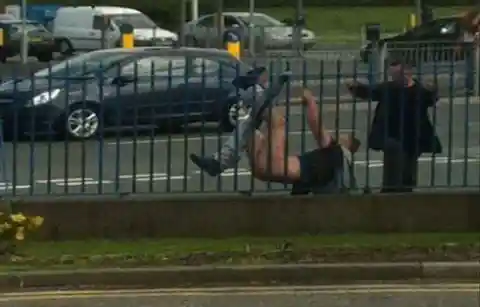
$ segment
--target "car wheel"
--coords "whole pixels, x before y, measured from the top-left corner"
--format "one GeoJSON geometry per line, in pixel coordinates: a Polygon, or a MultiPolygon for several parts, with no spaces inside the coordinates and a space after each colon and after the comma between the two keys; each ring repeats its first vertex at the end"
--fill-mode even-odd
{"type": "Polygon", "coordinates": [[[53,60],[53,52],[42,52],[44,53],[39,53],[37,56],[38,61],[43,62],[49,62],[53,60]]]}
{"type": "Polygon", "coordinates": [[[64,56],[68,56],[72,55],[74,51],[72,46],[69,40],[65,39],[63,39],[58,42],[58,49],[61,55],[62,54],[64,56]]]}
{"type": "Polygon", "coordinates": [[[234,130],[237,126],[238,121],[246,119],[250,116],[250,111],[251,107],[244,105],[242,100],[232,99],[228,104],[222,115],[222,120],[220,126],[221,132],[230,132],[234,130]]]}
{"type": "Polygon", "coordinates": [[[66,117],[65,128],[66,136],[73,139],[82,140],[88,139],[98,135],[100,127],[100,118],[96,109],[92,106],[86,105],[87,106],[79,105],[77,107],[73,107],[69,112],[66,117]]]}

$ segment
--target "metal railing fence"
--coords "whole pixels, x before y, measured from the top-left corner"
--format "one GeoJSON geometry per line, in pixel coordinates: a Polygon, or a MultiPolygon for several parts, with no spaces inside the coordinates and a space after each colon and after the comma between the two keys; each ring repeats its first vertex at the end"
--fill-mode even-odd
{"type": "MultiPolygon", "coordinates": [[[[246,157],[233,169],[216,178],[211,178],[190,163],[188,156],[191,152],[213,154],[228,134],[228,129],[219,129],[218,124],[224,122],[226,114],[221,101],[208,96],[217,89],[207,87],[211,80],[205,77],[206,64],[195,67],[201,77],[191,78],[192,70],[176,70],[175,64],[169,63],[167,73],[140,72],[146,67],[130,67],[134,74],[133,80],[121,79],[117,70],[114,74],[84,78],[75,74],[47,78],[36,75],[11,77],[22,81],[1,84],[0,105],[5,141],[1,148],[6,167],[1,178],[7,178],[1,187],[4,196],[154,193],[158,194],[195,193],[216,193],[289,191],[289,186],[263,182],[253,179],[246,157]],[[66,136],[75,129],[85,130],[85,124],[97,126],[96,134],[88,139],[75,140],[66,136]],[[24,96],[24,87],[30,87],[38,94],[34,98],[24,96]],[[92,110],[99,121],[86,123],[92,110]],[[64,105],[52,101],[58,98],[64,105]],[[181,80],[182,88],[175,81],[181,80]],[[75,110],[77,117],[71,115],[75,110]]],[[[349,80],[358,80],[371,85],[386,79],[386,70],[381,71],[375,62],[357,57],[342,57],[337,51],[337,58],[333,60],[315,55],[299,58],[259,59],[260,64],[267,66],[273,75],[285,69],[292,70],[292,78],[282,95],[282,108],[287,119],[287,137],[286,151],[290,154],[305,152],[316,146],[307,128],[304,108],[298,103],[303,86],[309,87],[318,98],[325,125],[335,135],[346,134],[355,135],[362,143],[360,150],[353,156],[354,172],[359,188],[377,189],[381,185],[383,162],[381,153],[367,150],[367,137],[376,103],[351,98],[344,84],[349,80]]],[[[422,155],[419,160],[418,187],[430,189],[478,188],[480,183],[480,159],[479,130],[480,112],[478,100],[470,95],[478,83],[478,70],[464,57],[443,57],[437,58],[424,57],[414,65],[414,73],[419,82],[432,83],[438,88],[441,99],[430,110],[429,116],[443,145],[443,153],[436,155],[422,155]]],[[[214,77],[220,89],[226,77],[219,73],[214,77]]]]}

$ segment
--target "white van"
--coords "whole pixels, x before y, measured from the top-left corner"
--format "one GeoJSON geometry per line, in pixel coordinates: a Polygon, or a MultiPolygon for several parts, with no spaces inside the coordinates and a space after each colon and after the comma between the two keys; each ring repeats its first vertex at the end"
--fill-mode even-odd
{"type": "Polygon", "coordinates": [[[172,45],[178,40],[178,36],[174,33],[158,27],[151,19],[141,12],[137,10],[123,7],[103,6],[79,6],[75,7],[63,7],[57,10],[55,18],[53,22],[53,33],[55,37],[68,38],[65,40],[61,40],[59,48],[61,53],[66,54],[76,51],[87,51],[105,48],[112,48],[118,46],[121,38],[120,27],[122,24],[127,23],[133,26],[135,41],[141,44],[147,44],[153,41],[155,45],[172,45]],[[106,21],[108,26],[104,35],[105,40],[102,44],[102,27],[106,21]]]}

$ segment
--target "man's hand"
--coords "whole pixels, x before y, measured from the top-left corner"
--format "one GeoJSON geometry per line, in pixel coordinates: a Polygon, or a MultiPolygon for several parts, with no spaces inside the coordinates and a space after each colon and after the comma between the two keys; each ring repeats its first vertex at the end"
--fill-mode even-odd
{"type": "Polygon", "coordinates": [[[345,83],[345,84],[347,88],[350,92],[354,90],[354,89],[360,85],[361,84],[357,81],[349,81],[345,83]]]}
{"type": "Polygon", "coordinates": [[[308,88],[304,88],[302,96],[302,102],[305,106],[307,104],[315,101],[315,98],[312,92],[308,88]]]}

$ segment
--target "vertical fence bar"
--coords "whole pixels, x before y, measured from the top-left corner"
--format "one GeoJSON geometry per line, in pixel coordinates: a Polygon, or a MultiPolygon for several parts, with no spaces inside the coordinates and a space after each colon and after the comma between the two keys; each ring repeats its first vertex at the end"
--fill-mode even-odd
{"type": "MultiPolygon", "coordinates": [[[[69,194],[69,187],[68,183],[69,173],[69,161],[70,157],[69,152],[70,148],[69,137],[65,137],[64,140],[64,176],[63,180],[64,188],[64,194],[69,194]]],[[[66,110],[69,106],[68,103],[69,99],[70,87],[70,83],[67,79],[66,85],[65,83],[66,90],[65,92],[64,107],[66,110]]],[[[69,76],[70,70],[70,65],[68,61],[66,63],[66,68],[65,73],[68,77],[69,76]]],[[[69,125],[68,118],[66,116],[63,122],[63,126],[66,127],[69,125]]]]}
{"type": "MultiPolygon", "coordinates": [[[[32,108],[32,112],[30,115],[30,127],[29,135],[30,133],[29,144],[29,166],[30,172],[29,179],[30,191],[30,195],[34,195],[35,191],[35,164],[36,160],[35,149],[35,126],[36,122],[35,118],[36,112],[36,108],[32,108]]],[[[32,92],[36,93],[36,88],[34,76],[32,72],[30,72],[30,79],[32,87],[32,92]]]]}
{"type": "MultiPolygon", "coordinates": [[[[85,193],[86,189],[85,182],[86,184],[86,151],[85,138],[82,138],[81,141],[81,193],[85,193]]],[[[85,110],[87,105],[86,99],[87,101],[87,92],[86,81],[82,82],[82,96],[82,126],[83,124],[82,131],[83,134],[85,131],[85,122],[84,118],[85,114],[83,110],[85,110]]],[[[86,63],[84,63],[83,68],[83,74],[85,74],[87,70],[86,67],[86,63]]]]}
{"type": "MultiPolygon", "coordinates": [[[[270,104],[268,108],[268,123],[267,127],[268,133],[267,141],[268,139],[267,160],[267,173],[270,174],[272,173],[272,145],[273,147],[272,140],[272,126],[273,104],[270,104]]],[[[266,186],[267,184],[267,191],[271,191],[272,189],[272,185],[270,181],[267,181],[266,186]]],[[[269,61],[269,71],[272,72],[274,64],[273,61],[269,61]]],[[[269,84],[272,84],[274,80],[274,77],[272,73],[270,73],[270,77],[269,84]]]]}
{"type": "MultiPolygon", "coordinates": [[[[305,132],[307,128],[306,118],[305,113],[305,109],[306,108],[302,107],[301,122],[301,154],[305,153],[306,149],[306,136],[305,132]]],[[[302,84],[304,88],[309,86],[308,85],[308,76],[307,61],[308,60],[302,59],[302,84]]],[[[287,69],[290,70],[290,64],[287,69]]],[[[287,133],[287,138],[285,139],[288,139],[288,135],[287,133]]],[[[287,155],[288,157],[288,153],[287,151],[287,155]]],[[[303,93],[300,94],[303,95],[303,93]]],[[[301,96],[300,99],[302,98],[301,96]]]]}
{"type": "MultiPolygon", "coordinates": [[[[222,143],[222,134],[219,128],[216,135],[217,137],[217,152],[220,158],[221,153],[222,143]]],[[[216,184],[217,188],[217,191],[222,191],[223,183],[223,176],[219,175],[221,176],[217,176],[216,184]]],[[[220,70],[219,73],[219,78],[220,90],[224,89],[223,88],[223,70],[220,70]]],[[[204,174],[203,170],[202,169],[201,174],[204,174]]]]}
{"type": "MultiPolygon", "coordinates": [[[[436,153],[433,151],[431,155],[430,168],[430,187],[434,187],[436,184],[436,153]]],[[[434,61],[433,68],[434,84],[434,88],[438,90],[438,66],[437,61],[434,61]]],[[[437,114],[438,102],[432,106],[432,123],[433,127],[436,127],[437,121],[437,114]]],[[[432,142],[436,141],[433,138],[432,142]]],[[[433,143],[430,145],[434,145],[433,143]]]]}
{"type": "MultiPolygon", "coordinates": [[[[167,156],[166,163],[167,163],[166,167],[168,176],[167,181],[166,188],[166,192],[169,193],[172,191],[171,179],[170,176],[172,168],[172,137],[171,132],[174,126],[173,120],[169,118],[168,120],[167,129],[168,133],[167,134],[167,156]]],[[[168,109],[167,113],[172,115],[173,106],[172,104],[174,95],[172,89],[172,76],[173,64],[171,60],[168,63],[168,75],[167,73],[168,78],[167,91],[166,95],[168,98],[168,104],[167,109],[168,109]]]]}
{"type": "MultiPolygon", "coordinates": [[[[205,155],[205,143],[206,131],[205,126],[206,122],[204,114],[205,114],[205,104],[201,102],[201,123],[200,138],[201,156],[204,157],[205,155]]],[[[201,83],[202,93],[202,97],[201,101],[205,101],[207,97],[206,96],[207,88],[205,80],[205,76],[206,72],[205,67],[205,59],[202,59],[201,72],[202,70],[202,79],[201,83]]],[[[200,192],[205,192],[205,175],[203,171],[199,174],[200,184],[200,192]]],[[[221,66],[219,66],[219,70],[223,70],[221,66]]],[[[219,84],[221,81],[219,78],[219,84]]],[[[188,157],[184,158],[188,160],[188,157]]]]}
{"type": "MultiPolygon", "coordinates": [[[[375,81],[375,62],[377,61],[374,57],[374,61],[370,60],[368,62],[368,69],[367,73],[368,85],[369,97],[371,95],[375,81]]],[[[370,151],[366,147],[365,168],[365,178],[364,189],[366,192],[370,192],[370,187],[369,183],[370,177],[370,151]]],[[[370,99],[368,99],[367,108],[367,129],[365,139],[363,143],[368,145],[368,137],[371,131],[371,117],[372,103],[370,99]]],[[[386,49],[386,43],[384,47],[386,49]]]]}
{"type": "Polygon", "coordinates": [[[454,91],[455,63],[454,61],[450,61],[449,70],[449,76],[450,74],[449,83],[448,112],[448,142],[447,173],[447,187],[451,187],[452,181],[452,166],[453,144],[453,123],[454,119],[453,117],[454,95],[455,95],[454,91]]]}
{"type": "MultiPolygon", "coordinates": [[[[18,167],[17,163],[18,149],[19,125],[19,118],[18,120],[19,115],[18,113],[19,111],[17,106],[14,106],[13,123],[13,129],[4,125],[3,127],[4,137],[5,139],[5,131],[12,131],[12,165],[13,163],[12,172],[12,196],[16,196],[16,187],[18,179],[18,171],[17,167],[18,167]]],[[[17,77],[15,69],[13,74],[14,83],[14,87],[13,91],[15,96],[17,93],[17,77]]]]}
{"type": "MultiPolygon", "coordinates": [[[[288,175],[288,167],[289,145],[289,136],[291,123],[290,112],[291,111],[290,106],[291,100],[292,102],[291,95],[291,82],[286,83],[285,91],[286,95],[285,104],[285,123],[284,130],[285,136],[284,159],[283,164],[284,162],[284,175],[286,179],[288,175]]],[[[287,62],[287,70],[290,70],[290,64],[291,63],[287,62]]],[[[287,183],[283,183],[284,189],[287,189],[287,183]]],[[[303,135],[303,130],[302,133],[303,135]]]]}
{"type": "Polygon", "coordinates": [[[188,174],[188,166],[189,164],[187,155],[189,146],[188,145],[189,138],[188,140],[189,127],[188,122],[189,118],[188,118],[190,110],[189,101],[190,97],[189,92],[189,77],[190,73],[191,65],[187,64],[192,60],[187,56],[186,59],[184,77],[184,94],[182,94],[183,99],[182,103],[183,103],[184,116],[183,117],[184,141],[184,146],[183,150],[184,154],[183,169],[183,173],[185,177],[183,179],[183,192],[188,192],[188,180],[186,179],[188,174]]]}
{"type": "MultiPolygon", "coordinates": [[[[121,155],[120,154],[120,138],[121,132],[119,128],[121,127],[121,109],[122,105],[118,104],[115,109],[116,109],[116,117],[115,121],[116,125],[115,141],[116,139],[115,148],[115,193],[120,193],[120,178],[121,180],[120,167],[121,164],[120,159],[121,155]]],[[[118,100],[121,94],[120,93],[120,86],[116,85],[116,96],[118,100]]],[[[116,76],[117,78],[121,76],[121,68],[122,67],[118,66],[116,76]]]]}
{"type": "Polygon", "coordinates": [[[338,140],[339,138],[340,116],[340,96],[341,76],[342,78],[341,69],[341,65],[342,63],[340,59],[337,59],[336,61],[335,82],[336,86],[335,93],[336,98],[335,113],[335,139],[338,140]]]}
{"type": "MultiPolygon", "coordinates": [[[[47,193],[49,196],[52,192],[51,186],[52,174],[52,133],[56,131],[52,131],[51,127],[47,133],[47,180],[46,178],[47,184],[46,182],[47,188],[47,193]]],[[[52,88],[52,79],[48,77],[47,83],[48,81],[48,92],[51,93],[53,89],[52,88]]],[[[50,70],[50,64],[49,64],[47,69],[50,70]]],[[[51,101],[47,102],[51,104],[51,101]]]]}
{"type": "MultiPolygon", "coordinates": [[[[99,118],[98,134],[99,136],[97,141],[98,147],[98,177],[97,192],[99,195],[103,195],[104,171],[103,167],[104,147],[104,137],[105,133],[104,128],[104,120],[105,120],[103,99],[104,97],[104,88],[105,84],[103,74],[102,75],[98,82],[99,82],[99,110],[98,108],[99,118]]],[[[105,68],[102,62],[99,65],[99,69],[103,72],[105,68]]]]}
{"type": "MultiPolygon", "coordinates": [[[[470,87],[465,92],[465,101],[464,124],[464,150],[463,154],[464,158],[463,165],[463,175],[462,186],[467,188],[468,184],[468,175],[469,153],[468,149],[469,147],[469,139],[470,135],[469,126],[469,121],[470,99],[470,92],[469,94],[470,87]]],[[[466,72],[468,68],[472,70],[472,76],[473,80],[474,90],[478,81],[477,75],[475,71],[477,67],[476,63],[474,45],[472,45],[468,51],[469,56],[473,58],[473,67],[464,67],[466,72]]],[[[464,65],[468,66],[471,62],[465,62],[464,65]]],[[[470,85],[469,83],[465,86],[470,85]]]]}
{"type": "MultiPolygon", "coordinates": [[[[133,124],[132,145],[132,176],[133,174],[132,183],[132,193],[137,193],[137,180],[144,180],[144,178],[140,178],[137,173],[137,153],[138,145],[137,140],[138,134],[137,130],[138,110],[138,104],[134,102],[133,107],[133,124]]],[[[139,101],[138,98],[138,65],[135,65],[134,70],[134,82],[133,95],[135,101],[139,101]]],[[[154,75],[154,70],[150,72],[154,75]]],[[[150,177],[148,181],[151,181],[150,177]]],[[[134,62],[137,63],[139,62],[134,62]]]]}
{"type": "MultiPolygon", "coordinates": [[[[148,176],[149,179],[148,184],[148,192],[153,194],[154,190],[153,183],[153,178],[155,158],[154,143],[155,145],[155,129],[156,128],[151,128],[149,135],[149,155],[148,159],[149,163],[148,176]]],[[[156,119],[157,115],[157,111],[150,101],[146,109],[149,117],[150,124],[152,127],[156,127],[157,125],[156,119]]],[[[150,80],[150,88],[151,92],[154,92],[156,87],[156,74],[155,61],[150,61],[150,69],[152,73],[150,80]]],[[[170,178],[168,170],[167,175],[166,181],[168,186],[168,184],[170,178]]],[[[141,112],[140,116],[143,116],[144,112],[141,112]]],[[[167,157],[168,155],[168,149],[167,151],[167,157]]]]}
{"type": "MultiPolygon", "coordinates": [[[[357,104],[358,100],[355,94],[352,98],[352,127],[351,136],[352,140],[356,138],[356,130],[357,108],[357,104]]],[[[351,190],[355,188],[356,183],[352,180],[350,179],[356,178],[355,173],[355,164],[356,152],[352,152],[351,157],[351,162],[352,168],[348,171],[350,171],[349,190],[351,190]]],[[[352,71],[353,78],[352,78],[354,82],[357,82],[358,78],[358,61],[355,59],[353,63],[353,73],[352,71]]],[[[367,123],[368,126],[371,123],[367,123]]],[[[365,147],[369,145],[365,144],[365,147]]],[[[366,151],[367,150],[369,149],[366,147],[366,151]]]]}
{"type": "MultiPolygon", "coordinates": [[[[255,189],[256,182],[254,177],[253,174],[253,170],[255,169],[255,165],[257,162],[255,158],[251,160],[251,168],[252,176],[250,176],[250,182],[249,193],[253,193],[255,189]]],[[[251,142],[253,146],[252,147],[252,153],[255,153],[256,151],[256,143],[258,143],[254,141],[252,142],[251,142]]],[[[252,133],[252,139],[256,138],[256,134],[257,132],[255,129],[252,133]]],[[[240,73],[239,75],[240,70],[238,68],[237,70],[236,77],[239,77],[240,73]]],[[[238,96],[240,89],[236,88],[236,95],[238,96]]],[[[256,62],[254,62],[253,65],[254,69],[256,66],[256,62]]],[[[269,75],[273,72],[269,71],[268,71],[269,75]]]]}

